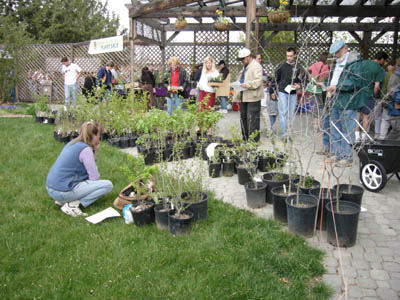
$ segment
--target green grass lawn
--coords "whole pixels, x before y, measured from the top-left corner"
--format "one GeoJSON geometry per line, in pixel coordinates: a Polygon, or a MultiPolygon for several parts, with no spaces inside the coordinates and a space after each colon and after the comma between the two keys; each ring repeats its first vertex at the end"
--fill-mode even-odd
{"type": "MultiPolygon", "coordinates": [[[[235,208],[211,197],[209,204],[209,219],[195,224],[190,234],[182,237],[175,237],[166,232],[158,230],[156,226],[140,227],[125,224],[122,218],[111,219],[97,225],[90,224],[82,218],[73,218],[62,213],[47,194],[45,187],[46,174],[64,145],[52,139],[53,126],[35,123],[32,119],[0,119],[0,243],[0,299],[202,299],[269,299],[280,300],[329,299],[330,289],[320,280],[324,270],[321,262],[324,253],[307,246],[304,240],[281,231],[281,227],[273,221],[258,218],[249,212],[235,208]]],[[[114,191],[85,210],[90,215],[110,206],[120,190],[128,183],[118,168],[126,161],[126,155],[103,143],[99,153],[98,165],[102,178],[109,179],[114,183],[114,191]]]]}

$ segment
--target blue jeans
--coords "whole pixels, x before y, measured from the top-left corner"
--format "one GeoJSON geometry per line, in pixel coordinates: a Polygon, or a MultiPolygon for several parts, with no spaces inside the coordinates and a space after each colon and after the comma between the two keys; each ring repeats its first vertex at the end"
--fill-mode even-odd
{"type": "Polygon", "coordinates": [[[272,131],[272,128],[276,121],[277,117],[276,115],[269,115],[271,129],[272,131]]]}
{"type": "Polygon", "coordinates": [[[50,197],[57,201],[62,203],[66,203],[74,201],[79,200],[83,207],[87,207],[104,195],[108,193],[112,190],[113,186],[110,180],[87,180],[82,182],[81,182],[72,189],[71,191],[63,192],[52,189],[46,186],[47,191],[50,197]]]}
{"type": "Polygon", "coordinates": [[[226,110],[227,108],[227,97],[225,96],[219,96],[221,106],[221,110],[222,109],[226,110]]]}
{"type": "Polygon", "coordinates": [[[352,162],[352,148],[351,146],[354,142],[355,138],[355,134],[356,122],[353,120],[357,118],[357,110],[342,110],[334,108],[333,107],[331,117],[332,121],[349,141],[351,145],[350,146],[334,127],[332,127],[332,151],[335,156],[340,159],[344,159],[348,161],[352,162]]]}
{"type": "Polygon", "coordinates": [[[174,93],[176,94],[172,94],[172,97],[166,97],[167,101],[168,114],[171,115],[173,110],[174,110],[174,106],[177,109],[179,109],[181,105],[182,101],[182,99],[178,97],[178,93],[174,93]]]}
{"type": "Polygon", "coordinates": [[[325,113],[322,120],[323,138],[323,147],[324,149],[329,151],[331,147],[331,140],[330,136],[331,132],[330,127],[330,118],[329,113],[325,113]]]}
{"type": "Polygon", "coordinates": [[[64,85],[65,95],[65,100],[66,104],[70,105],[70,100],[72,97],[73,105],[77,104],[76,103],[77,85],[77,83],[76,83],[72,85],[68,85],[66,84],[64,85]]]}
{"type": "Polygon", "coordinates": [[[282,136],[286,136],[287,134],[287,127],[289,122],[293,120],[296,106],[297,94],[288,94],[283,92],[279,92],[278,105],[279,118],[282,132],[282,136]]]}

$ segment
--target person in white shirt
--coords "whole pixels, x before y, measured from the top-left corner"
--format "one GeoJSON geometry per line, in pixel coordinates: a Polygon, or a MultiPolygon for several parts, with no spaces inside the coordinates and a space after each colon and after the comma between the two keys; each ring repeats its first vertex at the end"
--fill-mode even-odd
{"type": "Polygon", "coordinates": [[[74,106],[76,102],[76,97],[79,79],[82,73],[82,69],[76,64],[75,63],[71,63],[67,57],[63,57],[61,60],[62,65],[63,63],[62,69],[62,73],[64,77],[65,101],[68,106],[70,103],[71,98],[72,98],[73,104],[74,106]]]}
{"type": "Polygon", "coordinates": [[[215,101],[215,88],[209,85],[209,81],[214,78],[219,76],[219,73],[215,65],[215,60],[210,56],[206,57],[203,65],[201,77],[198,84],[199,92],[199,96],[198,101],[201,103],[208,95],[207,105],[203,104],[204,105],[200,104],[199,110],[201,111],[210,107],[214,107],[215,101]]]}

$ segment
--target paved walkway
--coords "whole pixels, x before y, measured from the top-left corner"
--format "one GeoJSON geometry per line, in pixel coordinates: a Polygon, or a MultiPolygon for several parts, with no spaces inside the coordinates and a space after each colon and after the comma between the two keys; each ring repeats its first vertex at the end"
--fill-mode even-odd
{"type": "MultiPolygon", "coordinates": [[[[347,298],[352,300],[361,299],[365,300],[380,299],[395,300],[400,298],[400,241],[399,237],[400,227],[400,203],[396,194],[400,192],[398,179],[394,177],[389,181],[384,189],[378,193],[372,193],[365,191],[361,206],[367,210],[360,213],[356,245],[347,249],[343,248],[339,250],[326,242],[326,232],[318,232],[315,237],[308,239],[309,244],[315,247],[324,250],[326,254],[324,262],[327,272],[323,277],[324,281],[333,288],[335,293],[332,299],[339,299],[347,287],[347,298]],[[343,272],[339,262],[341,257],[343,272]]],[[[293,128],[298,132],[303,132],[294,139],[294,144],[300,151],[304,167],[311,157],[309,171],[317,180],[321,181],[324,167],[323,157],[310,154],[315,151],[313,141],[317,141],[316,150],[320,148],[321,137],[307,137],[311,132],[308,128],[312,127],[310,119],[303,115],[298,117],[293,128]]],[[[251,209],[247,207],[244,187],[238,184],[237,176],[210,179],[210,186],[216,193],[217,197],[237,207],[253,211],[258,217],[273,218],[272,204],[260,209],[251,209]]],[[[229,137],[228,131],[231,126],[239,124],[239,112],[229,112],[219,124],[219,135],[229,137]]],[[[356,157],[354,166],[345,170],[342,177],[347,184],[350,178],[353,184],[359,184],[358,161],[356,157]]],[[[272,149],[272,145],[266,137],[265,131],[266,125],[262,121],[262,148],[272,149]]],[[[123,150],[132,154],[136,154],[136,148],[123,150]]],[[[275,124],[275,128],[279,128],[279,124],[275,124]]],[[[330,187],[336,183],[331,181],[330,187]]],[[[278,145],[283,146],[279,140],[278,145]]],[[[322,186],[328,186],[327,182],[322,186]]],[[[261,177],[261,172],[257,175],[261,177]]]]}

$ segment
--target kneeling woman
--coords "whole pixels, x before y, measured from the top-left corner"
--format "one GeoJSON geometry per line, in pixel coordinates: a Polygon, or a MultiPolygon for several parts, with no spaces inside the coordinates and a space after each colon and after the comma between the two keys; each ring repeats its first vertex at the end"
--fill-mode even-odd
{"type": "Polygon", "coordinates": [[[101,133],[100,126],[94,122],[86,122],[81,127],[79,136],[65,146],[50,170],[47,177],[46,184],[47,191],[50,197],[54,199],[56,204],[60,206],[63,212],[74,217],[87,215],[80,210],[79,205],[86,207],[93,203],[102,196],[110,192],[113,187],[112,183],[108,180],[99,180],[99,175],[96,163],[96,155],[100,145],[100,137],[101,133]]]}

